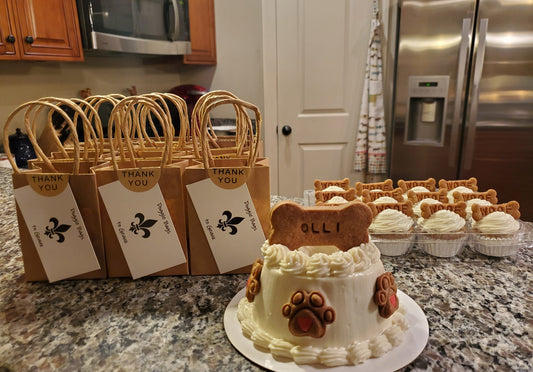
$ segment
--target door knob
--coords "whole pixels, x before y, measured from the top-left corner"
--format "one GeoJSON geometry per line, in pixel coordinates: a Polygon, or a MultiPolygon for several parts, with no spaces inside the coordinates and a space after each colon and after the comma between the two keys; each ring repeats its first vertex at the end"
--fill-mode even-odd
{"type": "Polygon", "coordinates": [[[9,43],[14,43],[15,41],[15,36],[10,34],[10,35],[7,36],[6,41],[9,43]]]}
{"type": "Polygon", "coordinates": [[[35,41],[34,40],[32,36],[26,36],[25,41],[26,43],[31,44],[35,41]]]}
{"type": "Polygon", "coordinates": [[[287,136],[291,134],[292,130],[292,128],[290,126],[286,125],[282,127],[282,134],[285,136],[287,136]]]}

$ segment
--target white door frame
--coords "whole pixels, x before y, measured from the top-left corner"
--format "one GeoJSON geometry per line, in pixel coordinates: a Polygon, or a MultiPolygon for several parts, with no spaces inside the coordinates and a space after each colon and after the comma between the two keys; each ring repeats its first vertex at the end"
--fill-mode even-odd
{"type": "Polygon", "coordinates": [[[264,97],[263,119],[264,127],[264,141],[265,155],[269,158],[270,166],[270,184],[271,194],[278,195],[279,186],[278,181],[278,138],[277,133],[278,117],[277,94],[277,40],[276,17],[276,0],[262,0],[262,22],[263,62],[263,75],[264,97]]]}

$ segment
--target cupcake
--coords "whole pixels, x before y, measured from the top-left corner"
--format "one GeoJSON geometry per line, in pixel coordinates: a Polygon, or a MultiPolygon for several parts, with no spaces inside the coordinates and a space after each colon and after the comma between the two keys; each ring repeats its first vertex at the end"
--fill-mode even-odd
{"type": "Polygon", "coordinates": [[[520,218],[519,203],[515,201],[506,203],[487,206],[483,206],[475,203],[472,206],[472,224],[473,246],[476,251],[485,255],[499,257],[508,256],[516,253],[520,245],[519,232],[521,223],[517,220],[520,218]]]}
{"type": "Polygon", "coordinates": [[[466,204],[463,202],[456,204],[430,204],[422,202],[421,207],[421,216],[417,221],[417,231],[418,243],[423,250],[432,255],[439,257],[451,257],[456,255],[462,251],[468,238],[465,218],[466,214],[466,204]]]}
{"type": "Polygon", "coordinates": [[[410,190],[417,193],[428,192],[436,192],[436,182],[434,178],[430,178],[426,180],[414,180],[406,181],[402,179],[398,180],[398,187],[402,189],[404,201],[408,199],[407,193],[410,190]]]}
{"type": "Polygon", "coordinates": [[[375,191],[392,191],[393,189],[393,183],[392,179],[386,179],[385,181],[381,182],[372,183],[368,183],[356,182],[355,186],[357,198],[361,199],[364,190],[375,191]]]}
{"type": "Polygon", "coordinates": [[[362,201],[365,203],[375,202],[377,201],[380,203],[394,203],[403,202],[403,191],[399,188],[388,191],[374,190],[363,190],[362,195],[362,201]]]}
{"type": "Polygon", "coordinates": [[[462,201],[466,202],[466,215],[467,222],[471,222],[471,218],[472,212],[471,208],[473,204],[478,204],[482,206],[487,206],[499,203],[498,202],[497,193],[494,189],[490,189],[484,192],[472,192],[463,193],[456,191],[453,193],[454,203],[462,202],[462,201]]]}
{"type": "Polygon", "coordinates": [[[466,193],[470,193],[478,191],[477,179],[473,177],[467,180],[449,180],[441,179],[438,184],[440,189],[448,189],[448,203],[454,203],[454,199],[453,195],[455,192],[466,193]]]}
{"type": "Polygon", "coordinates": [[[413,214],[411,201],[407,201],[403,203],[369,203],[367,204],[371,209],[373,213],[373,220],[369,228],[369,232],[372,240],[379,249],[383,255],[392,256],[397,256],[405,254],[413,244],[415,239],[413,214]]]}
{"type": "Polygon", "coordinates": [[[447,189],[441,189],[437,192],[416,192],[413,190],[409,190],[407,193],[408,198],[413,204],[413,212],[416,218],[421,217],[420,205],[424,202],[428,204],[442,204],[448,202],[447,189]]]}
{"type": "Polygon", "coordinates": [[[350,188],[347,190],[340,189],[339,191],[337,186],[332,186],[320,191],[315,191],[315,205],[332,204],[336,204],[336,205],[356,200],[355,188],[350,188]]]}

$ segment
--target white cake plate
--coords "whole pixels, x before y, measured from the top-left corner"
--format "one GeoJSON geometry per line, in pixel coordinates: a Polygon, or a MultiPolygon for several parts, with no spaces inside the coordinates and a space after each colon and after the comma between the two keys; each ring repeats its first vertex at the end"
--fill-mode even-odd
{"type": "Polygon", "coordinates": [[[429,326],[424,313],[414,300],[400,290],[397,292],[400,303],[405,307],[405,314],[409,326],[402,343],[381,357],[368,359],[364,363],[353,366],[341,366],[328,368],[321,365],[299,365],[289,359],[276,359],[269,353],[260,350],[255,347],[250,339],[243,335],[240,323],[237,318],[237,309],[238,303],[245,295],[245,288],[236,294],[227,307],[224,316],[224,326],[228,338],[235,348],[248,359],[257,364],[272,371],[281,372],[289,371],[310,372],[328,370],[334,372],[388,371],[393,371],[401,368],[412,362],[425,349],[429,336],[429,326]]]}

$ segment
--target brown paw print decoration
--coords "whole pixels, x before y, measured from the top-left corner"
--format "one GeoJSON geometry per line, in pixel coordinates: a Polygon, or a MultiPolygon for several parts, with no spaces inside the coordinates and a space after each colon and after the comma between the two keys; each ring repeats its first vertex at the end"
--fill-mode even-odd
{"type": "Polygon", "coordinates": [[[246,297],[249,302],[253,302],[255,297],[259,293],[260,287],[260,277],[263,265],[263,261],[261,259],[257,259],[253,264],[249,278],[247,282],[246,291],[246,297]]]}
{"type": "Polygon", "coordinates": [[[374,301],[378,307],[380,315],[385,318],[389,318],[399,307],[399,301],[397,295],[397,287],[393,276],[391,272],[386,272],[377,278],[374,296],[374,301]]]}
{"type": "Polygon", "coordinates": [[[290,302],[282,306],[282,313],[284,317],[289,318],[288,326],[291,333],[296,336],[309,336],[315,338],[319,338],[325,335],[327,325],[333,323],[335,319],[335,313],[334,309],[326,305],[325,300],[322,294],[316,291],[308,292],[305,290],[298,290],[291,295],[290,302]]]}

